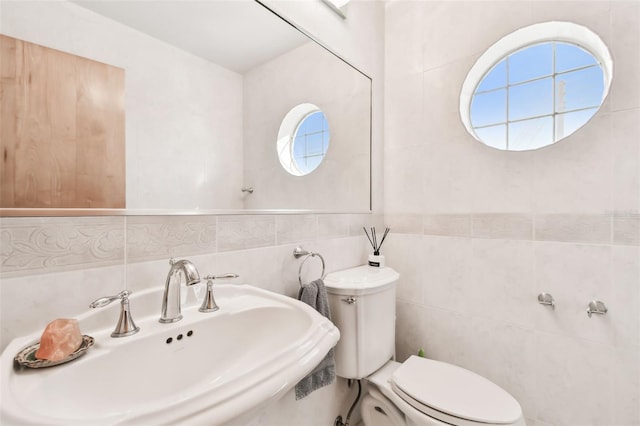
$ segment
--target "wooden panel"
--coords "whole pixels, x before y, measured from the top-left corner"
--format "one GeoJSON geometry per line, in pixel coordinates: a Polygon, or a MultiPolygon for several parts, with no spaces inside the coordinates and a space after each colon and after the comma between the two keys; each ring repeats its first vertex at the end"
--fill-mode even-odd
{"type": "Polygon", "coordinates": [[[28,208],[125,208],[124,70],[48,48],[2,36],[2,143],[3,158],[1,207],[28,208]]]}
{"type": "Polygon", "coordinates": [[[16,71],[16,40],[0,35],[0,118],[0,150],[2,157],[0,176],[0,206],[15,207],[13,182],[15,159],[16,122],[15,115],[15,109],[16,83],[15,79],[16,71]]]}

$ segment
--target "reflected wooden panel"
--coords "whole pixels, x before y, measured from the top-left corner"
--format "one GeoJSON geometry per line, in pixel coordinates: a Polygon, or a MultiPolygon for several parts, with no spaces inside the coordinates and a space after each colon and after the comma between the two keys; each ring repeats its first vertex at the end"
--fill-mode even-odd
{"type": "Polygon", "coordinates": [[[0,145],[2,157],[0,208],[125,208],[125,153],[124,70],[76,56],[5,36],[0,36],[1,116],[0,145]]]}

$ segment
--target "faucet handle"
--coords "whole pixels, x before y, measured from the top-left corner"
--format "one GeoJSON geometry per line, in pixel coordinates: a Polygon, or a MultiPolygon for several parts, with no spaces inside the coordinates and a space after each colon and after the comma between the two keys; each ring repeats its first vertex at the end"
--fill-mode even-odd
{"type": "Polygon", "coordinates": [[[212,275],[208,275],[203,278],[207,279],[209,281],[216,279],[220,279],[237,278],[239,277],[239,275],[234,273],[227,273],[222,275],[216,276],[212,275]]]}
{"type": "Polygon", "coordinates": [[[91,308],[98,308],[103,307],[107,305],[116,300],[120,299],[124,300],[128,298],[131,293],[127,290],[124,290],[119,293],[113,296],[109,296],[100,298],[92,302],[89,306],[91,308]]]}
{"type": "Polygon", "coordinates": [[[129,303],[129,296],[131,292],[127,290],[124,290],[117,294],[118,295],[103,297],[92,302],[89,306],[91,308],[100,308],[106,306],[112,302],[119,299],[121,300],[121,310],[118,322],[114,330],[111,334],[111,337],[124,337],[137,333],[140,329],[134,322],[130,312],[129,303]]]}
{"type": "Polygon", "coordinates": [[[213,312],[217,311],[219,308],[215,301],[213,294],[213,280],[216,279],[237,278],[240,275],[232,273],[227,273],[219,276],[209,275],[203,278],[207,279],[207,284],[205,297],[199,310],[199,311],[204,313],[213,312]]]}

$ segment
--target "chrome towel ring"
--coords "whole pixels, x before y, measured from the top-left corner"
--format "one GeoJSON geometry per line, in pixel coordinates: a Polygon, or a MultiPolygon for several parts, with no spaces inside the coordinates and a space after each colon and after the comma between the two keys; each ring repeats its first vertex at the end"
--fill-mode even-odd
{"type": "Polygon", "coordinates": [[[324,258],[319,253],[315,252],[310,252],[306,250],[301,247],[296,247],[293,252],[293,256],[296,258],[305,257],[301,264],[299,268],[298,275],[300,286],[303,286],[301,277],[302,269],[306,261],[311,257],[317,257],[321,260],[322,264],[322,271],[321,278],[324,279],[326,275],[325,271],[326,267],[324,258]]]}

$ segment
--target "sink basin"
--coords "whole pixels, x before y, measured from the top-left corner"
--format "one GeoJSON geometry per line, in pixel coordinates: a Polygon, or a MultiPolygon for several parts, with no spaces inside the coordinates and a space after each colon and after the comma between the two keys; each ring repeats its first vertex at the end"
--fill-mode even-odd
{"type": "Polygon", "coordinates": [[[95,337],[95,343],[84,356],[63,365],[40,369],[25,369],[14,365],[13,357],[20,349],[39,340],[40,333],[14,340],[2,354],[0,367],[2,380],[1,424],[151,424],[190,423],[224,424],[235,423],[282,396],[315,367],[339,339],[339,332],[333,324],[308,306],[294,299],[247,285],[216,285],[214,293],[220,310],[213,313],[200,313],[195,295],[190,294],[182,308],[184,318],[177,323],[164,324],[158,323],[162,289],[151,289],[131,296],[131,310],[140,332],[132,336],[121,338],[110,338],[119,313],[119,303],[78,316],[82,332],[95,337]]]}

